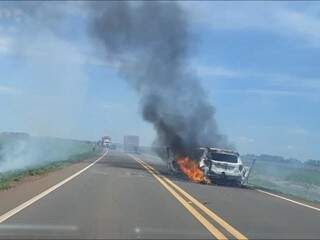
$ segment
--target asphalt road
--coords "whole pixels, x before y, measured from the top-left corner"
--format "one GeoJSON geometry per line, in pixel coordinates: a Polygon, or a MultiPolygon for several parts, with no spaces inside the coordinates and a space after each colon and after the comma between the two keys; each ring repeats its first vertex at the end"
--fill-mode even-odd
{"type": "Polygon", "coordinates": [[[168,174],[164,164],[157,159],[146,155],[131,155],[111,150],[107,155],[83,172],[0,223],[0,238],[51,238],[171,238],[207,239],[215,238],[242,239],[240,238],[256,239],[277,238],[320,239],[320,211],[303,206],[250,189],[244,189],[229,187],[201,185],[188,182],[180,178],[174,178],[168,174]]]}

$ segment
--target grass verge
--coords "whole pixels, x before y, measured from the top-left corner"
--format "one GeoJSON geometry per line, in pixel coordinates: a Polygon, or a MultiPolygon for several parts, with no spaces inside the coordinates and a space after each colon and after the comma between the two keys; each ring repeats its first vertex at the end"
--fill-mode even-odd
{"type": "Polygon", "coordinates": [[[0,190],[5,190],[11,188],[14,184],[15,183],[20,181],[24,178],[28,176],[33,176],[42,175],[62,168],[72,164],[75,163],[86,160],[86,159],[93,158],[98,156],[102,153],[102,149],[96,149],[98,150],[77,154],[71,155],[68,159],[60,161],[56,161],[51,163],[33,168],[21,170],[11,171],[4,173],[0,173],[0,190]]]}

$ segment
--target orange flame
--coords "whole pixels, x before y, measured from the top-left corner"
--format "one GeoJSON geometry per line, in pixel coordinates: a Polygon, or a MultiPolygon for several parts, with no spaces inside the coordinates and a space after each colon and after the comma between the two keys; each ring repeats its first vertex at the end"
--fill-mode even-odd
{"type": "Polygon", "coordinates": [[[176,161],[179,166],[181,171],[192,181],[198,183],[206,182],[206,177],[205,179],[204,173],[199,167],[197,162],[193,160],[188,157],[178,157],[176,161]]]}

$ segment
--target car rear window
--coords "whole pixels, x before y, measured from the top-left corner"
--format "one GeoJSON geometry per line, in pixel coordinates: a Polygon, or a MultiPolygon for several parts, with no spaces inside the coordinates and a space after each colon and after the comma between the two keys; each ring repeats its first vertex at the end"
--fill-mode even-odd
{"type": "Polygon", "coordinates": [[[237,156],[228,154],[219,153],[213,152],[209,152],[209,156],[208,156],[210,160],[212,160],[222,162],[237,163],[238,161],[238,160],[237,156]]]}

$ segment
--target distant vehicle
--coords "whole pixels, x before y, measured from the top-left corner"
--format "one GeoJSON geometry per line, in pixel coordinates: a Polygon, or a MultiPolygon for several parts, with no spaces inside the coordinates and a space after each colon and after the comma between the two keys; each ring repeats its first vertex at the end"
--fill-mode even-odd
{"type": "Polygon", "coordinates": [[[110,147],[111,143],[111,137],[107,136],[103,136],[101,140],[102,144],[102,146],[106,147],[110,147]]]}
{"type": "Polygon", "coordinates": [[[124,151],[128,152],[132,152],[137,153],[139,152],[139,136],[131,135],[127,135],[125,136],[124,137],[124,141],[123,143],[124,151]]]}

